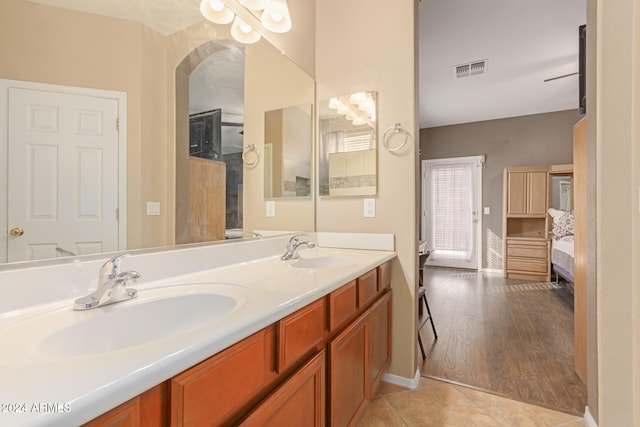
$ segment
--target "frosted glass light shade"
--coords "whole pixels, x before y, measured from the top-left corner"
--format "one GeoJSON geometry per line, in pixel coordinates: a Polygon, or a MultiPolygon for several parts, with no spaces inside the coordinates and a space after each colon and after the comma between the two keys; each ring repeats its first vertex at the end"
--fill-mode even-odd
{"type": "Polygon", "coordinates": [[[208,20],[214,23],[221,24],[228,24],[233,20],[235,15],[222,1],[218,0],[202,0],[200,6],[200,10],[203,16],[208,20]]]}
{"type": "Polygon", "coordinates": [[[264,27],[270,31],[277,33],[284,33],[289,31],[292,25],[286,0],[270,0],[263,11],[261,17],[261,22],[264,27]]]}
{"type": "Polygon", "coordinates": [[[268,2],[268,0],[238,0],[239,3],[245,7],[252,10],[262,10],[267,6],[268,2]]]}
{"type": "Polygon", "coordinates": [[[239,42],[246,44],[251,44],[257,42],[261,38],[260,34],[256,31],[249,25],[240,18],[236,17],[232,25],[231,30],[231,34],[233,38],[239,42]]]}

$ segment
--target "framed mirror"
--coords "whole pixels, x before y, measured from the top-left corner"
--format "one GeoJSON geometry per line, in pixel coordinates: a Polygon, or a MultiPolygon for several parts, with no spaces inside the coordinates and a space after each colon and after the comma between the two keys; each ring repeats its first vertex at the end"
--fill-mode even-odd
{"type": "Polygon", "coordinates": [[[375,195],[377,190],[377,94],[373,90],[335,97],[319,103],[319,180],[318,187],[320,196],[368,196],[375,195]]]}
{"type": "MultiPolygon", "coordinates": [[[[92,228],[93,217],[108,218],[115,243],[104,244],[96,238],[89,242],[70,236],[50,236],[39,242],[25,244],[9,257],[10,246],[22,237],[35,235],[34,229],[25,227],[23,236],[11,236],[8,231],[21,225],[21,219],[10,218],[10,211],[15,202],[5,190],[11,186],[4,174],[0,178],[0,262],[27,260],[151,248],[168,247],[193,240],[180,238],[188,221],[189,203],[201,201],[189,196],[189,165],[189,144],[201,145],[193,150],[206,160],[220,161],[226,156],[235,163],[225,162],[227,168],[243,174],[242,181],[234,181],[233,197],[225,202],[223,230],[215,239],[225,239],[230,227],[241,236],[249,236],[251,230],[286,229],[280,222],[263,220],[255,215],[264,214],[262,161],[250,172],[241,162],[242,146],[259,143],[262,155],[263,113],[280,106],[314,103],[314,80],[263,38],[255,44],[241,46],[231,41],[230,26],[213,24],[202,18],[196,1],[191,8],[183,2],[146,2],[144,7],[131,0],[128,7],[117,7],[122,2],[45,0],[5,0],[0,4],[0,38],[13,41],[3,51],[3,65],[0,69],[0,80],[15,82],[31,82],[71,91],[91,89],[94,98],[112,97],[115,103],[112,118],[100,121],[92,114],[82,114],[82,132],[110,131],[118,141],[109,153],[109,164],[115,166],[108,178],[94,175],[100,156],[97,149],[83,154],[82,175],[87,178],[82,186],[58,187],[55,198],[40,185],[47,217],[38,212],[38,226],[47,232],[58,228],[49,213],[60,212],[58,206],[69,206],[71,222],[67,230],[80,229],[80,221],[92,228]],[[218,120],[208,113],[220,108],[221,143],[209,146],[202,138],[189,141],[190,115],[194,118],[194,129],[204,134],[203,121],[218,120]],[[207,87],[206,97],[215,92],[214,103],[203,104],[205,90],[189,95],[189,78],[195,69],[201,87],[207,87]],[[226,65],[211,77],[207,60],[211,55],[224,60],[226,65]],[[105,203],[98,192],[108,183],[115,200],[105,203]],[[245,85],[244,92],[230,89],[230,77],[239,78],[245,85]],[[300,97],[278,96],[285,84],[300,97]],[[236,219],[235,225],[227,226],[227,216],[236,219]],[[74,188],[86,196],[81,203],[74,188]],[[79,213],[85,216],[80,220],[72,219],[79,213]],[[278,87],[276,94],[266,90],[278,87]],[[232,93],[239,102],[229,100],[232,93]]],[[[39,182],[52,185],[56,171],[41,167],[38,176],[39,182]]],[[[6,138],[0,138],[0,170],[6,170],[8,146],[6,138]]],[[[310,201],[306,221],[295,229],[312,230],[313,209],[310,201]]],[[[2,133],[12,125],[6,108],[0,108],[2,133]]],[[[52,115],[38,110],[38,126],[49,126],[52,115]]],[[[278,218],[285,222],[288,206],[279,206],[278,218]]],[[[43,152],[38,158],[45,162],[53,157],[43,152]]],[[[29,200],[26,192],[21,199],[29,200]]],[[[63,166],[60,170],[74,170],[63,166]]]]}
{"type": "Polygon", "coordinates": [[[310,197],[312,193],[312,159],[312,104],[304,104],[277,109],[265,112],[264,125],[265,130],[264,139],[264,198],[301,197],[310,197]]]}

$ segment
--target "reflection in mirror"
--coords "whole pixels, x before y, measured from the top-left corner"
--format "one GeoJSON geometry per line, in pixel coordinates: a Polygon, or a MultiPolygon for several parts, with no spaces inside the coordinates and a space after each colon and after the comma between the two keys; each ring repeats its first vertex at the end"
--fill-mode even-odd
{"type": "Polygon", "coordinates": [[[377,113],[376,92],[370,91],[356,93],[349,95],[332,98],[319,104],[320,117],[319,122],[319,196],[360,196],[376,194],[377,170],[376,142],[377,138],[377,113]]]}
{"type": "Polygon", "coordinates": [[[573,210],[572,195],[572,176],[568,175],[552,175],[552,193],[551,207],[558,210],[569,211],[573,210]]]}
{"type": "MultiPolygon", "coordinates": [[[[109,152],[109,162],[124,168],[122,176],[96,177],[97,151],[83,151],[79,167],[86,178],[84,188],[71,185],[61,188],[56,197],[43,199],[52,210],[54,205],[72,207],[71,213],[106,218],[115,223],[119,233],[117,247],[100,246],[97,237],[88,243],[70,239],[68,245],[55,237],[47,237],[47,246],[34,246],[15,257],[8,257],[9,239],[21,239],[17,230],[12,236],[8,230],[22,228],[24,236],[32,236],[35,229],[18,220],[9,222],[7,212],[14,202],[7,193],[8,186],[4,174],[0,174],[0,264],[12,260],[36,259],[85,254],[162,247],[195,240],[181,235],[191,203],[204,203],[189,196],[189,159],[210,160],[189,155],[189,115],[220,109],[221,141],[218,156],[241,156],[243,141],[241,130],[259,128],[248,143],[262,143],[262,113],[278,106],[313,102],[313,80],[264,39],[251,45],[252,56],[232,42],[228,25],[217,26],[203,19],[196,0],[191,8],[185,1],[146,2],[143,8],[138,0],[124,2],[45,0],[1,0],[0,5],[0,39],[12,41],[4,45],[0,79],[62,86],[72,91],[83,87],[98,92],[97,98],[106,93],[112,94],[116,105],[113,119],[97,121],[94,115],[83,115],[83,132],[97,131],[97,127],[85,127],[99,124],[124,140],[123,145],[109,152]],[[260,93],[240,94],[241,104],[233,108],[224,103],[206,104],[197,96],[205,93],[189,94],[189,77],[199,64],[221,50],[209,45],[212,41],[228,43],[228,65],[218,70],[220,79],[210,80],[204,67],[197,70],[215,92],[217,85],[226,84],[229,73],[242,79],[251,74],[262,76],[270,73],[274,63],[288,62],[290,72],[279,72],[269,81],[270,86],[304,80],[309,89],[294,89],[309,95],[304,99],[278,99],[278,93],[269,94],[270,108],[262,108],[264,101],[260,93]],[[109,191],[119,196],[108,204],[88,196],[84,205],[78,202],[70,188],[78,188],[87,195],[91,189],[102,189],[101,184],[110,184],[109,191]],[[260,105],[260,116],[245,120],[247,105],[260,105]],[[182,70],[177,69],[194,50],[200,53],[197,60],[182,70]],[[186,70],[186,74],[177,77],[177,72],[186,70]],[[233,60],[240,60],[235,66],[229,64],[233,60]],[[95,212],[94,207],[105,208],[95,212]]],[[[247,212],[264,212],[257,209],[245,209],[242,223],[243,204],[263,204],[263,175],[247,184],[247,168],[238,160],[238,170],[244,170],[244,177],[236,182],[236,200],[226,200],[220,238],[224,239],[229,229],[241,228],[240,235],[248,235],[252,229],[268,230],[269,223],[254,215],[247,221],[247,212]],[[237,219],[234,226],[229,217],[237,219]]],[[[7,143],[0,138],[0,170],[7,170],[7,143]]],[[[48,184],[54,183],[47,176],[56,173],[53,169],[40,168],[39,180],[48,184]]],[[[49,232],[58,228],[45,218],[38,218],[38,226],[49,232]]],[[[6,108],[0,107],[0,124],[11,122],[6,108]]],[[[51,125],[50,116],[39,115],[43,126],[51,125]]],[[[215,153],[218,148],[201,147],[201,152],[215,153]]],[[[39,152],[39,160],[48,160],[51,156],[39,152]]],[[[51,185],[37,187],[42,194],[51,185]]],[[[313,223],[313,210],[309,209],[309,222],[313,223]]],[[[284,206],[277,215],[284,216],[287,212],[284,206]]],[[[76,224],[65,229],[84,229],[76,224]]],[[[73,172],[73,168],[63,167],[61,171],[73,172]]],[[[227,197],[234,192],[224,189],[227,197]]],[[[87,107],[87,111],[96,111],[95,107],[87,107]]]]}
{"type": "MultiPolygon", "coordinates": [[[[188,211],[186,220],[177,211],[176,234],[176,243],[193,243],[242,237],[242,206],[243,164],[242,159],[244,115],[244,74],[245,52],[241,44],[226,40],[208,42],[207,48],[194,51],[182,62],[178,74],[188,73],[189,113],[188,211]],[[190,72],[184,68],[195,63],[199,64],[190,72]]],[[[184,182],[177,180],[177,188],[183,188],[184,182]]]]}
{"type": "Polygon", "coordinates": [[[304,104],[269,111],[265,112],[264,124],[265,130],[264,145],[264,166],[265,198],[292,197],[307,197],[311,195],[312,111],[312,104],[304,104]]]}

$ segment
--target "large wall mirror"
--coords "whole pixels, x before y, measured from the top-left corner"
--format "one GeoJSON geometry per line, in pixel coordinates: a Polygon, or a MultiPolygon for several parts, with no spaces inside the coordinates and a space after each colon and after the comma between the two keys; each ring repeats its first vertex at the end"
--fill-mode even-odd
{"type": "Polygon", "coordinates": [[[377,157],[376,153],[377,129],[377,113],[376,92],[370,91],[334,97],[319,103],[319,196],[362,196],[375,195],[377,190],[377,157]]]}
{"type": "MultiPolygon", "coordinates": [[[[96,116],[94,106],[84,106],[78,120],[80,132],[124,135],[124,150],[117,143],[106,151],[92,144],[81,144],[81,161],[67,168],[49,162],[51,151],[37,152],[35,176],[39,196],[37,226],[48,233],[58,228],[52,218],[60,215],[62,205],[69,205],[68,230],[100,229],[92,219],[107,218],[112,228],[102,234],[115,235],[112,243],[103,243],[101,236],[86,244],[66,233],[62,236],[52,234],[12,251],[10,243],[36,235],[34,227],[8,233],[22,224],[10,213],[16,202],[5,190],[11,185],[4,175],[0,180],[0,263],[94,253],[161,247],[250,235],[250,230],[288,229],[255,216],[258,211],[264,216],[264,118],[265,112],[314,103],[314,80],[264,39],[247,46],[231,41],[230,26],[211,24],[200,15],[199,2],[147,2],[131,7],[135,1],[123,2],[52,0],[3,0],[0,6],[0,39],[12,41],[3,45],[0,79],[49,85],[54,93],[60,87],[80,90],[80,98],[114,98],[113,115],[96,116]],[[193,195],[192,174],[215,163],[225,168],[224,183],[216,183],[223,196],[205,200],[193,195]],[[189,214],[201,206],[223,206],[216,233],[191,228],[189,214]],[[53,185],[56,169],[77,170],[83,181],[66,187],[53,185]],[[249,169],[242,162],[243,148],[250,144],[259,147],[260,163],[249,169]],[[208,140],[212,122],[218,131],[218,141],[208,140]],[[105,164],[114,169],[109,175],[95,174],[105,164]],[[116,195],[113,202],[104,203],[106,190],[116,195]],[[192,160],[201,162],[192,168],[192,160]]],[[[39,131],[53,123],[53,109],[33,109],[39,131]]],[[[8,167],[8,143],[5,137],[0,138],[0,170],[8,167]]],[[[0,109],[2,133],[12,126],[8,108],[0,109]]],[[[312,230],[313,206],[306,221],[295,229],[312,230]]],[[[20,204],[33,203],[32,194],[22,194],[20,204]]],[[[211,175],[201,171],[200,183],[211,180],[211,175]]],[[[286,206],[278,208],[278,217],[286,217],[286,206]]],[[[309,152],[310,140],[306,138],[303,149],[309,152]]]]}

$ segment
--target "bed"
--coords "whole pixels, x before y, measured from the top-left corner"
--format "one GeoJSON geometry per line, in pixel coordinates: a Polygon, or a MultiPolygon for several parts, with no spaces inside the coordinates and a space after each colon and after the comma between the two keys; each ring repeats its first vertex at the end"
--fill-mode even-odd
{"type": "Polygon", "coordinates": [[[552,270],[556,278],[556,283],[561,278],[567,282],[569,290],[573,291],[574,273],[574,222],[573,211],[567,211],[555,209],[549,209],[549,215],[552,217],[553,223],[551,245],[551,260],[552,270]]]}

